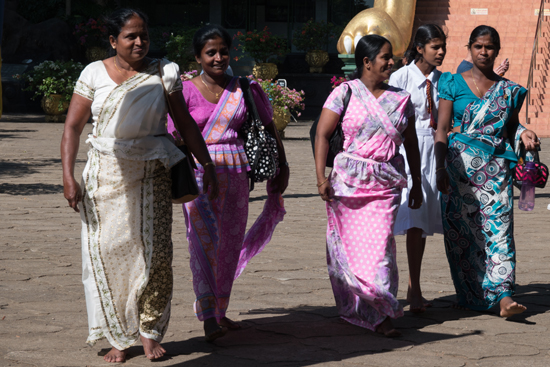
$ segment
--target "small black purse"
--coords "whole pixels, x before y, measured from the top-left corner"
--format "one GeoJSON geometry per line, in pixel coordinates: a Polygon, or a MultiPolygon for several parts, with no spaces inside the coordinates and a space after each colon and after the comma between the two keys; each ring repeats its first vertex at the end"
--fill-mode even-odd
{"type": "MultiPolygon", "coordinates": [[[[343,109],[336,127],[334,131],[331,135],[329,139],[329,149],[327,153],[326,167],[333,167],[334,161],[336,155],[343,150],[344,139],[342,127],[342,122],[346,112],[352,93],[351,89],[348,85],[348,89],[344,98],[343,105],[343,109]]],[[[317,127],[320,118],[320,114],[315,120],[310,130],[310,139],[312,147],[314,158],[315,156],[315,142],[317,127]]]]}
{"type": "Polygon", "coordinates": [[[243,94],[248,110],[248,118],[241,128],[240,135],[244,141],[244,147],[251,169],[248,173],[250,180],[250,191],[254,190],[254,183],[274,178],[279,164],[279,156],[277,148],[277,140],[264,128],[255,104],[252,92],[249,86],[249,82],[247,78],[240,78],[240,83],[243,94]]]}
{"type": "MultiPolygon", "coordinates": [[[[177,146],[184,155],[185,153],[185,158],[180,161],[171,168],[171,177],[172,183],[171,187],[172,201],[175,204],[181,204],[192,201],[198,197],[200,192],[197,184],[194,169],[197,169],[195,162],[183,139],[183,136],[180,132],[181,142],[177,146]]],[[[159,60],[159,74],[163,87],[165,97],[168,107],[170,115],[174,118],[168,95],[162,77],[161,65],[159,60]]],[[[176,124],[174,124],[176,129],[176,124]]]]}

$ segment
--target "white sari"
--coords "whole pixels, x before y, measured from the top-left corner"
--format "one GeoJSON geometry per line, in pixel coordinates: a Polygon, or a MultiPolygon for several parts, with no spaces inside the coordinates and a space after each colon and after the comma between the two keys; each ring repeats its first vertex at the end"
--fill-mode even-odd
{"type": "MultiPolygon", "coordinates": [[[[158,61],[154,60],[146,69],[118,85],[109,77],[102,61],[90,64],[83,71],[75,88],[75,93],[92,101],[93,132],[87,142],[91,143],[87,164],[83,173],[83,201],[81,206],[82,228],[83,281],[85,289],[89,328],[88,343],[92,345],[100,339],[107,338],[111,345],[120,350],[126,349],[138,341],[140,335],[161,342],[168,326],[173,279],[171,266],[172,256],[171,227],[172,219],[169,168],[185,157],[166,135],[166,103],[158,70],[158,61]]],[[[177,65],[161,59],[164,82],[170,93],[181,89],[177,65]]]]}

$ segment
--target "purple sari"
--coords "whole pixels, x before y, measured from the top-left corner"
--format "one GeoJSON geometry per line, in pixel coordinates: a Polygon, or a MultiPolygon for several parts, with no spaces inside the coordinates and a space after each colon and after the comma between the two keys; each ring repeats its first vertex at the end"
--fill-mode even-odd
{"type": "MultiPolygon", "coordinates": [[[[216,171],[220,186],[219,198],[211,202],[206,194],[201,194],[196,200],[182,205],[186,222],[190,256],[190,264],[193,275],[193,285],[196,296],[194,307],[197,316],[201,322],[214,316],[219,321],[226,313],[234,280],[240,275],[251,258],[260,253],[271,238],[276,226],[283,218],[285,213],[282,195],[269,193],[270,183],[268,182],[268,198],[260,215],[251,228],[246,232],[249,192],[247,173],[250,169],[243,146],[243,141],[238,136],[238,131],[247,118],[247,112],[238,78],[232,78],[216,106],[204,99],[191,81],[184,83],[183,93],[191,114],[200,127],[212,159],[216,165],[216,171]]],[[[270,104],[260,87],[255,83],[251,83],[257,105],[264,123],[270,123],[272,115],[270,104]]],[[[198,168],[195,172],[200,191],[203,187],[203,167],[197,162],[198,168]]],[[[175,130],[173,122],[169,119],[167,132],[171,133],[175,130]]]]}

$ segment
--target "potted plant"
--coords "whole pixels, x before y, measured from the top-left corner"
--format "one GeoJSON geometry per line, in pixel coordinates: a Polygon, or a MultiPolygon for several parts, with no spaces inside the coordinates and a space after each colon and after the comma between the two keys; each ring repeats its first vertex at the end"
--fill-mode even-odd
{"type": "Polygon", "coordinates": [[[71,61],[45,61],[38,65],[29,73],[14,75],[14,78],[23,80],[28,86],[22,90],[34,92],[33,100],[42,96],[41,104],[46,116],[46,121],[51,122],[64,121],[62,114],[67,110],[76,82],[83,68],[82,63],[71,61]]]}
{"type": "Polygon", "coordinates": [[[75,25],[75,30],[73,33],[78,39],[80,44],[86,47],[86,58],[91,62],[107,58],[108,54],[105,45],[107,41],[108,31],[106,25],[101,19],[97,20],[93,18],[89,18],[88,21],[79,23],[75,25]]]}
{"type": "Polygon", "coordinates": [[[299,50],[306,51],[306,61],[310,66],[310,72],[313,73],[315,72],[320,73],[324,65],[328,62],[329,58],[327,51],[325,51],[328,45],[329,41],[335,37],[336,29],[332,23],[327,23],[323,21],[317,22],[311,19],[303,25],[301,29],[296,30],[293,35],[293,45],[299,50]]]}
{"type": "Polygon", "coordinates": [[[267,95],[271,103],[273,110],[273,121],[281,136],[284,137],[284,130],[290,121],[291,114],[295,112],[299,118],[300,115],[299,110],[304,110],[305,106],[304,102],[305,96],[304,91],[295,91],[297,90],[282,86],[269,79],[266,80],[262,79],[254,78],[254,76],[249,76],[249,79],[256,80],[267,95]]]}
{"type": "MultiPolygon", "coordinates": [[[[246,56],[253,58],[256,63],[253,69],[253,74],[256,78],[263,79],[273,79],[278,73],[277,65],[268,61],[274,57],[283,56],[288,52],[287,41],[283,38],[278,36],[274,36],[269,32],[267,26],[261,31],[249,31],[245,33],[239,32],[233,37],[239,42],[235,50],[240,50],[246,56]]],[[[235,57],[236,61],[240,57],[235,57]]]]}
{"type": "Polygon", "coordinates": [[[192,44],[193,38],[197,28],[177,31],[179,32],[174,35],[173,33],[169,35],[169,38],[165,45],[167,53],[167,59],[176,63],[180,66],[180,70],[197,69],[200,74],[201,69],[200,64],[196,62],[192,44]]]}

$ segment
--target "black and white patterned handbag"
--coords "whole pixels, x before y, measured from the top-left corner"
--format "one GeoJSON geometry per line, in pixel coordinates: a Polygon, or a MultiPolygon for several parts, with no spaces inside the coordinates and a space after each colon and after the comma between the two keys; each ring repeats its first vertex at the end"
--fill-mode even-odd
{"type": "Polygon", "coordinates": [[[250,180],[250,191],[254,190],[254,183],[270,179],[275,177],[279,162],[279,158],[276,139],[267,131],[263,125],[256,107],[251,89],[250,90],[248,78],[240,78],[240,83],[248,111],[248,118],[241,128],[240,134],[244,141],[244,147],[251,169],[248,173],[250,180]]]}

